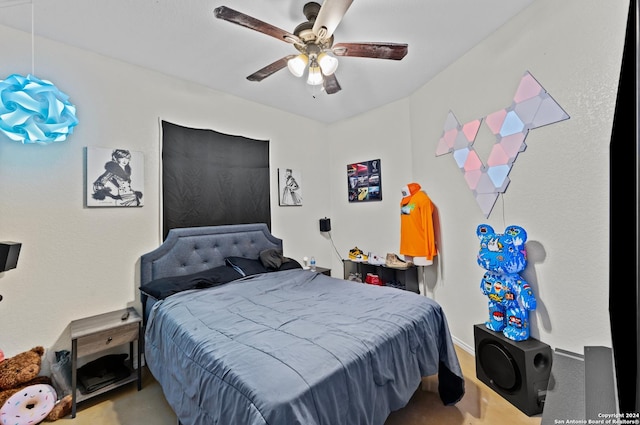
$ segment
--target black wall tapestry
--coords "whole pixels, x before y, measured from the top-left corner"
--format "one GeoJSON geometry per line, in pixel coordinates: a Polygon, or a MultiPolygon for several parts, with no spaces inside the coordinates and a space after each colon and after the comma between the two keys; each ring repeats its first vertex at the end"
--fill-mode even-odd
{"type": "Polygon", "coordinates": [[[162,183],[163,239],[167,236],[169,230],[173,228],[193,227],[228,224],[265,223],[271,229],[270,196],[269,141],[257,140],[225,134],[210,130],[188,128],[162,121],[162,183]]]}

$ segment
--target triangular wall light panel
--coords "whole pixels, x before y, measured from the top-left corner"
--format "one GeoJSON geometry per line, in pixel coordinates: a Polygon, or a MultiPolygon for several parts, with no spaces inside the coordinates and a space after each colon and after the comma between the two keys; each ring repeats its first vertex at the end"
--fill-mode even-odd
{"type": "Polygon", "coordinates": [[[436,156],[452,153],[456,163],[463,173],[465,179],[485,217],[489,216],[500,193],[505,193],[510,181],[508,175],[519,153],[526,149],[525,141],[529,130],[566,120],[569,116],[535,79],[530,73],[526,72],[522,78],[511,105],[482,118],[463,124],[459,122],[454,114],[450,111],[445,122],[444,129],[436,149],[436,156]],[[496,139],[485,165],[473,147],[474,142],[483,120],[496,139]]]}

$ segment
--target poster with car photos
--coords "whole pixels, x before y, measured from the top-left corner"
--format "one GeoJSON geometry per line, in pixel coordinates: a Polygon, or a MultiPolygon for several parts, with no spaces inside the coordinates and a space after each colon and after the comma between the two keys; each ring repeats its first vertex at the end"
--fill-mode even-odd
{"type": "Polygon", "coordinates": [[[348,192],[348,202],[354,202],[382,201],[381,178],[381,168],[380,159],[366,161],[349,164],[347,166],[348,192]]]}

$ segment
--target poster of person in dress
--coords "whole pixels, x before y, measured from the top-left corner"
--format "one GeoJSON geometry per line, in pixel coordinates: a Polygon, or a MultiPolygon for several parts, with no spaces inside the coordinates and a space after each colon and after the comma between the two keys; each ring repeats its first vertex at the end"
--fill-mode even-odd
{"type": "Polygon", "coordinates": [[[298,206],[302,205],[301,173],[292,169],[288,168],[286,169],[278,169],[279,177],[279,201],[281,206],[298,206]]]}
{"type": "Polygon", "coordinates": [[[87,207],[138,207],[143,206],[144,162],[142,153],[120,148],[113,149],[88,147],[86,152],[87,192],[87,207]]]}

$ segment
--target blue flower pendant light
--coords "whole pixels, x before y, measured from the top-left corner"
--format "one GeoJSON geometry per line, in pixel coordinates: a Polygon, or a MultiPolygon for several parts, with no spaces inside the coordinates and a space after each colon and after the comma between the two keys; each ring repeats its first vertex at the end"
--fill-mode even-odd
{"type": "Polygon", "coordinates": [[[23,144],[32,143],[48,144],[52,142],[64,141],[78,123],[75,106],[68,101],[69,97],[49,81],[40,79],[30,74],[25,77],[18,74],[12,74],[0,83],[0,132],[5,133],[11,140],[22,142],[23,144]]]}

